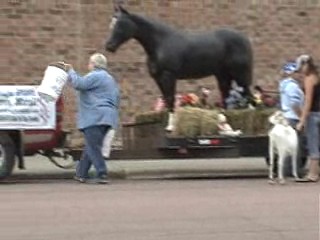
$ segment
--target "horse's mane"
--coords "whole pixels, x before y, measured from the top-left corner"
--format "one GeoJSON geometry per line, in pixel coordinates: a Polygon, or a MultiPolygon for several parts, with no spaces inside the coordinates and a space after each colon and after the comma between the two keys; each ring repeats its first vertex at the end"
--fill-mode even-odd
{"type": "Polygon", "coordinates": [[[180,31],[160,21],[158,21],[152,18],[133,13],[130,13],[130,18],[134,21],[145,25],[155,30],[159,33],[169,33],[178,32],[180,31]]]}

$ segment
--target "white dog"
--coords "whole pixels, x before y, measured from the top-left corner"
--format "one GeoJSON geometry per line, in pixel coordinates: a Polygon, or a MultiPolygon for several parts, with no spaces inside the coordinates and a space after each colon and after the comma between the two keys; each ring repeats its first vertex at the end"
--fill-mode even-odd
{"type": "Polygon", "coordinates": [[[278,111],[269,117],[269,122],[275,126],[270,130],[269,135],[269,159],[270,157],[269,175],[270,183],[274,183],[273,169],[274,165],[274,153],[278,154],[278,176],[280,184],[284,184],[285,182],[283,175],[284,162],[287,156],[291,156],[292,162],[292,173],[295,178],[298,179],[297,168],[297,163],[298,141],[298,136],[296,131],[290,126],[288,122],[284,117],[282,111],[278,111]]]}

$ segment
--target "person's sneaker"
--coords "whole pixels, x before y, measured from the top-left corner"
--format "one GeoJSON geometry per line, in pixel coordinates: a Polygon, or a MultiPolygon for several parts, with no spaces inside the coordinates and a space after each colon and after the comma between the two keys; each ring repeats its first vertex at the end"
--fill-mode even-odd
{"type": "Polygon", "coordinates": [[[98,177],[97,176],[96,183],[101,184],[108,184],[109,182],[107,175],[102,175],[98,177]]]}
{"type": "Polygon", "coordinates": [[[73,179],[81,183],[86,183],[86,179],[84,178],[82,178],[78,176],[74,176],[74,178],[73,179]]]}

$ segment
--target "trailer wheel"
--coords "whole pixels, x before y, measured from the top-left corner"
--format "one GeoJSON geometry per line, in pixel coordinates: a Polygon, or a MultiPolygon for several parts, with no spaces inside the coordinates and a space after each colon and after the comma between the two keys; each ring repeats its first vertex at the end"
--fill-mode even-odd
{"type": "Polygon", "coordinates": [[[0,133],[0,179],[3,179],[9,176],[10,176],[11,173],[13,169],[15,161],[14,160],[14,144],[12,140],[7,133],[0,133]]]}

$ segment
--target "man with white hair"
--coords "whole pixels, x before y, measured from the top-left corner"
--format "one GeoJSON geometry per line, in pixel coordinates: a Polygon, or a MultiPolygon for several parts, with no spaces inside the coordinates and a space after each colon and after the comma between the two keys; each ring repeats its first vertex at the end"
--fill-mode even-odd
{"type": "Polygon", "coordinates": [[[77,123],[79,129],[83,132],[85,140],[85,147],[81,158],[77,167],[75,179],[82,183],[89,182],[89,170],[92,164],[95,167],[96,173],[95,183],[108,183],[107,170],[107,166],[102,154],[103,141],[108,132],[112,129],[116,129],[119,121],[118,115],[119,101],[119,89],[117,84],[113,77],[107,72],[107,60],[105,56],[99,53],[95,53],[90,58],[88,64],[89,73],[82,77],[69,65],[68,75],[70,83],[79,93],[79,103],[77,123]]]}

